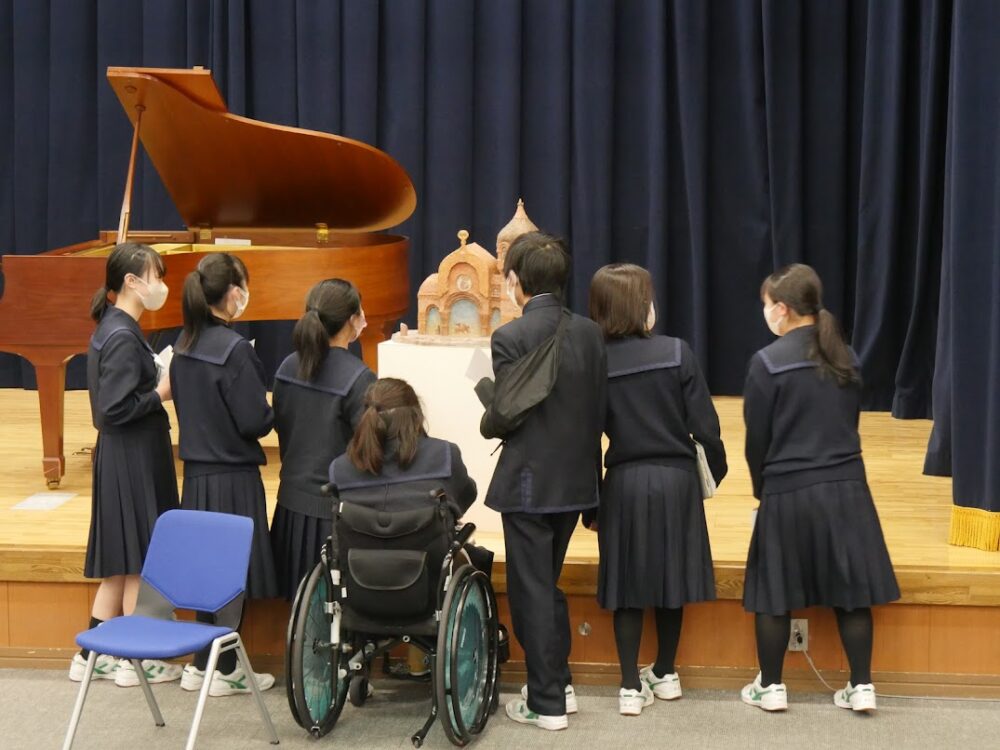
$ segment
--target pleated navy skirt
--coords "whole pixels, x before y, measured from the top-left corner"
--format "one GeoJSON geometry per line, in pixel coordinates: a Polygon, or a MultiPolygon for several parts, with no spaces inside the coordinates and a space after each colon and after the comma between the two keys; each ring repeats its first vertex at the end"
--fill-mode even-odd
{"type": "Polygon", "coordinates": [[[603,484],[598,519],[598,532],[600,552],[598,591],[598,603],[606,609],[658,607],[677,608],[687,603],[715,600],[715,585],[710,545],[699,481],[696,473],[679,468],[642,463],[609,468],[603,484]]]}
{"type": "Polygon", "coordinates": [[[765,493],[759,507],[749,549],[744,588],[744,607],[749,612],[778,615],[810,606],[840,607],[849,610],[887,603],[899,599],[900,593],[875,507],[867,484],[863,479],[820,483],[783,493],[765,493]]]}
{"type": "Polygon", "coordinates": [[[98,434],[93,460],[92,509],[84,572],[86,578],[105,578],[110,576],[140,574],[156,519],[163,513],[178,507],[177,481],[168,425],[164,417],[162,426],[146,424],[139,428],[98,434]]]}
{"type": "Polygon", "coordinates": [[[332,531],[332,521],[311,516],[291,510],[279,504],[275,511],[270,534],[276,569],[280,595],[289,601],[293,600],[300,581],[311,572],[320,559],[321,549],[332,531]]]}
{"type": "Polygon", "coordinates": [[[251,470],[240,470],[184,477],[181,505],[185,510],[201,510],[234,514],[251,518],[254,522],[253,541],[246,593],[248,598],[269,598],[278,596],[277,579],[269,535],[265,493],[259,470],[255,467],[251,470]]]}

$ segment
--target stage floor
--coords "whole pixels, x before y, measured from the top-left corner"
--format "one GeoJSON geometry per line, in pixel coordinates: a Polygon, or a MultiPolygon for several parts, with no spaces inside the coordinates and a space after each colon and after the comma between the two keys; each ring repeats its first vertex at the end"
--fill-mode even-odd
{"type": "MultiPolygon", "coordinates": [[[[861,428],[867,470],[889,548],[904,594],[904,603],[1000,605],[1000,554],[950,546],[946,543],[951,508],[951,480],[924,476],[921,472],[930,426],[928,421],[899,421],[884,413],[864,413],[861,428]]],[[[41,442],[36,393],[15,389],[0,389],[0,562],[0,581],[80,581],[90,513],[90,448],[95,440],[85,391],[66,393],[65,430],[66,474],[58,491],[73,496],[52,510],[21,510],[13,507],[35,493],[48,496],[41,470],[41,442]]],[[[738,598],[742,590],[742,569],[745,562],[751,528],[751,511],[756,506],[743,456],[743,430],[740,398],[717,398],[731,470],[717,495],[708,501],[706,507],[720,598],[738,598]]],[[[596,535],[580,527],[572,541],[567,560],[566,586],[576,593],[593,592],[597,555],[596,535]]],[[[271,511],[278,485],[277,439],[273,433],[263,440],[271,464],[262,471],[271,511]]],[[[500,533],[480,533],[479,541],[497,551],[499,561],[504,557],[500,533]]]]}

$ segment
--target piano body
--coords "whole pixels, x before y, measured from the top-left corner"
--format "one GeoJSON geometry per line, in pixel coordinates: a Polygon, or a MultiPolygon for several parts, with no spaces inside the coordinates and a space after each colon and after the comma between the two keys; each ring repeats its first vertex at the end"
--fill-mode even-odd
{"type": "Polygon", "coordinates": [[[378,343],[409,306],[408,239],[378,231],[402,223],[416,207],[415,190],[406,172],[395,160],[374,147],[340,136],[265,123],[230,114],[208,70],[109,68],[107,76],[135,128],[119,230],[101,232],[97,239],[34,255],[8,255],[1,258],[6,287],[0,301],[0,351],[19,354],[34,365],[37,377],[44,452],[43,471],[49,488],[57,487],[64,473],[63,412],[66,361],[74,355],[85,352],[95,324],[89,318],[89,299],[103,283],[107,255],[121,238],[152,245],[164,258],[171,293],[163,309],[143,314],[141,328],[150,331],[182,326],[181,287],[184,278],[207,252],[226,251],[242,257],[251,277],[252,301],[241,321],[297,319],[303,312],[307,290],[317,281],[334,276],[350,279],[360,290],[369,324],[361,339],[364,360],[375,370],[378,343]],[[181,231],[128,231],[135,153],[140,139],[188,227],[181,231]]]}

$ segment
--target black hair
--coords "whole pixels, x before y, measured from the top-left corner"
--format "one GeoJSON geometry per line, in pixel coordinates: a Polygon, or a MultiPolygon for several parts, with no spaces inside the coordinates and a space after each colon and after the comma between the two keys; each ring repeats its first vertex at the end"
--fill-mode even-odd
{"type": "Polygon", "coordinates": [[[160,278],[166,275],[166,269],[162,257],[150,246],[138,243],[123,243],[115,246],[109,255],[106,265],[106,276],[104,285],[96,291],[92,299],[90,314],[93,320],[99,322],[109,304],[109,293],[119,293],[124,285],[125,277],[130,274],[142,278],[152,267],[160,278]]]}
{"type": "Polygon", "coordinates": [[[292,333],[293,345],[299,356],[298,377],[303,380],[313,381],[329,351],[329,339],[338,334],[352,317],[361,312],[361,295],[351,282],[337,278],[322,280],[312,287],[307,296],[305,313],[297,322],[292,333]]]}
{"type": "Polygon", "coordinates": [[[225,253],[211,253],[202,258],[195,270],[188,274],[184,282],[182,298],[182,309],[184,330],[175,348],[179,351],[186,351],[194,346],[200,333],[213,316],[211,308],[219,304],[232,286],[245,287],[249,281],[249,276],[245,265],[239,257],[225,253]]]}
{"type": "Polygon", "coordinates": [[[503,271],[505,278],[512,271],[516,274],[523,292],[530,296],[546,293],[550,293],[562,298],[569,272],[569,256],[565,241],[557,237],[538,231],[522,234],[512,243],[505,256],[503,271]]]}
{"type": "Polygon", "coordinates": [[[845,341],[836,318],[822,306],[822,283],[814,268],[804,264],[791,264],[780,269],[765,279],[761,286],[760,295],[763,301],[765,294],[774,303],[783,303],[799,316],[815,316],[816,322],[814,337],[808,357],[819,364],[819,374],[833,376],[840,385],[861,382],[852,352],[845,341]]]}

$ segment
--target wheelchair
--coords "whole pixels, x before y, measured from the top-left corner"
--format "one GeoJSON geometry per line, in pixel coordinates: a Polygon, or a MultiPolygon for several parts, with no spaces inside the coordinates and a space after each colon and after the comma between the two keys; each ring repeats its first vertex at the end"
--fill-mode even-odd
{"type": "MultiPolygon", "coordinates": [[[[388,513],[369,506],[335,500],[333,530],[322,550],[320,563],[300,582],[288,624],[285,661],[288,704],[297,723],[317,739],[332,731],[348,698],[355,707],[363,704],[368,695],[373,660],[406,643],[425,653],[431,672],[432,702],[429,718],[411,737],[412,746],[420,748],[435,720],[439,719],[447,738],[456,746],[465,746],[481,733],[499,701],[500,633],[495,596],[488,575],[469,564],[461,550],[476,528],[471,522],[456,528],[456,516],[442,490],[436,490],[425,508],[388,513]]],[[[323,490],[335,496],[336,490],[328,485],[323,490]]]]}

